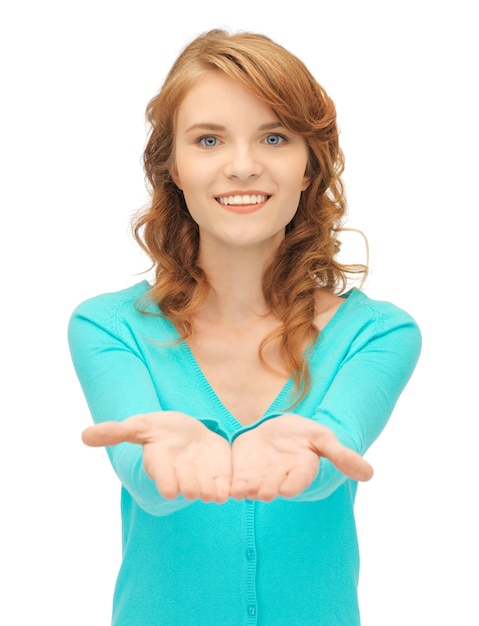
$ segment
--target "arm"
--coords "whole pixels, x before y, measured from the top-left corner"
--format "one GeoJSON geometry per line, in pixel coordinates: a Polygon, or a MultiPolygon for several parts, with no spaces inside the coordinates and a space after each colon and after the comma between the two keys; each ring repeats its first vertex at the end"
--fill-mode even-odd
{"type": "Polygon", "coordinates": [[[283,414],[267,420],[239,436],[233,443],[233,471],[231,494],[236,499],[248,498],[270,501],[279,496],[290,498],[299,495],[311,484],[318,472],[319,461],[329,460],[341,475],[357,480],[368,481],[373,475],[372,467],[355,451],[341,444],[331,430],[307,418],[294,414],[283,414]]]}
{"type": "MultiPolygon", "coordinates": [[[[386,425],[400,396],[415,368],[421,349],[421,335],[416,323],[404,312],[392,306],[388,315],[380,317],[365,335],[353,343],[350,353],[343,363],[323,400],[312,417],[314,421],[330,429],[342,444],[363,455],[378,437],[386,425]]],[[[319,472],[309,488],[295,498],[299,501],[320,499],[328,496],[347,479],[327,458],[320,461],[319,472]]]]}
{"type": "MultiPolygon", "coordinates": [[[[351,342],[320,404],[314,408],[303,402],[298,406],[297,414],[285,414],[262,422],[254,429],[248,429],[233,442],[233,479],[232,492],[235,497],[247,497],[269,500],[276,496],[293,497],[299,502],[326,498],[349,477],[355,480],[368,480],[372,474],[372,469],[361,457],[384,428],[403,389],[410,377],[417,361],[421,344],[419,331],[414,321],[401,310],[391,307],[386,316],[379,316],[370,323],[364,325],[351,342]],[[301,416],[301,409],[306,409],[307,418],[301,416]]],[[[319,368],[317,376],[328,374],[319,368]]]]}
{"type": "Polygon", "coordinates": [[[131,417],[119,422],[105,422],[87,428],[82,434],[83,443],[94,447],[103,446],[114,446],[126,442],[141,446],[143,458],[142,463],[146,473],[155,483],[159,493],[167,499],[177,498],[180,494],[189,500],[200,499],[206,502],[224,503],[229,496],[231,468],[231,455],[228,441],[212,431],[199,420],[182,413],[174,411],[160,411],[131,417]]]}
{"type": "MultiPolygon", "coordinates": [[[[182,496],[175,498],[181,490],[187,496],[195,497],[190,484],[184,476],[172,486],[178,475],[176,469],[173,478],[167,472],[170,467],[165,461],[171,454],[180,433],[191,435],[192,445],[199,446],[201,437],[215,438],[212,445],[227,449],[229,470],[229,447],[226,441],[207,428],[199,421],[182,414],[162,411],[158,396],[145,362],[132,333],[120,322],[118,305],[101,297],[83,303],[74,313],[70,321],[68,334],[72,359],[94,421],[97,425],[84,431],[83,439],[88,445],[111,446],[106,448],[113,467],[121,482],[142,509],[153,515],[165,515],[187,506],[190,502],[182,496]],[[160,460],[159,465],[152,460],[155,456],[160,460]],[[169,438],[171,444],[169,448],[164,443],[169,438]],[[145,450],[148,470],[145,469],[145,450]]],[[[205,500],[209,497],[203,484],[198,486],[199,494],[203,493],[205,500]]],[[[222,494],[210,497],[222,499],[222,494]]],[[[222,458],[219,452],[215,458],[222,458]]]]}

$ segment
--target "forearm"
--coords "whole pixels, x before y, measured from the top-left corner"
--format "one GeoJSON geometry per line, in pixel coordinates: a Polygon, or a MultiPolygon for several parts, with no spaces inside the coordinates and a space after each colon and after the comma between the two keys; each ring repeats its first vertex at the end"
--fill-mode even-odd
{"type": "Polygon", "coordinates": [[[165,516],[189,506],[192,502],[180,495],[173,499],[166,498],[160,494],[154,481],[147,474],[144,468],[142,449],[140,445],[128,443],[123,443],[107,449],[114,470],[124,487],[140,507],[149,514],[157,516],[165,516]]]}

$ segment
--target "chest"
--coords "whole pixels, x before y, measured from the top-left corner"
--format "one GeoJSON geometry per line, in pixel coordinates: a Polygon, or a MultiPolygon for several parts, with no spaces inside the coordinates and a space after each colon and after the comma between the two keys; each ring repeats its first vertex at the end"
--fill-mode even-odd
{"type": "Polygon", "coordinates": [[[243,333],[239,335],[208,332],[203,332],[187,343],[200,369],[220,401],[237,420],[244,425],[253,423],[260,419],[281,392],[289,379],[280,355],[278,342],[273,342],[264,347],[262,361],[259,351],[262,337],[243,333]]]}

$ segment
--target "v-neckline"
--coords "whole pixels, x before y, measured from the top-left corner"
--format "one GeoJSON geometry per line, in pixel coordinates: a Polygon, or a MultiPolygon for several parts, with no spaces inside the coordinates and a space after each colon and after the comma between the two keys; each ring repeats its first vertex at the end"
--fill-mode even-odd
{"type": "MultiPolygon", "coordinates": [[[[206,376],[200,365],[186,341],[182,341],[180,347],[183,354],[189,363],[203,387],[213,401],[227,419],[231,427],[235,430],[239,428],[246,428],[251,426],[251,424],[244,424],[239,420],[235,416],[226,406],[217,392],[206,376]]],[[[289,377],[262,415],[257,418],[252,424],[263,419],[267,415],[275,410],[290,392],[294,384],[292,378],[289,377]]]]}
{"type": "MultiPolygon", "coordinates": [[[[239,429],[248,428],[251,424],[244,424],[239,420],[235,416],[226,406],[208,379],[187,342],[182,340],[178,346],[186,360],[187,360],[199,381],[212,400],[225,417],[233,432],[239,429]]],[[[349,308],[345,306],[352,298],[350,296],[359,290],[353,288],[340,296],[346,300],[337,310],[325,326],[320,331],[318,338],[313,346],[307,346],[305,352],[309,351],[309,358],[311,359],[324,338],[325,332],[327,336],[330,331],[344,314],[343,310],[349,308]]],[[[274,412],[291,391],[294,384],[293,378],[289,377],[278,393],[273,399],[264,413],[256,420],[252,424],[256,423],[264,419],[269,413],[274,412]]],[[[172,322],[167,320],[177,338],[181,339],[180,335],[172,322]]]]}

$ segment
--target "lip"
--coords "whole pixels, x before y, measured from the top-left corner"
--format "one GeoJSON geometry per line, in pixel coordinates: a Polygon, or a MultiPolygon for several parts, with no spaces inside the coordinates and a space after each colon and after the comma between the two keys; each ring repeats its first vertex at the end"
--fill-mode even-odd
{"type": "Polygon", "coordinates": [[[232,191],[215,196],[215,199],[222,208],[230,212],[241,214],[253,213],[261,209],[267,203],[271,196],[272,195],[264,191],[256,190],[241,190],[243,191],[234,190],[232,191]],[[259,203],[249,204],[224,204],[220,202],[220,198],[228,198],[235,196],[263,196],[267,199],[259,203]]]}

